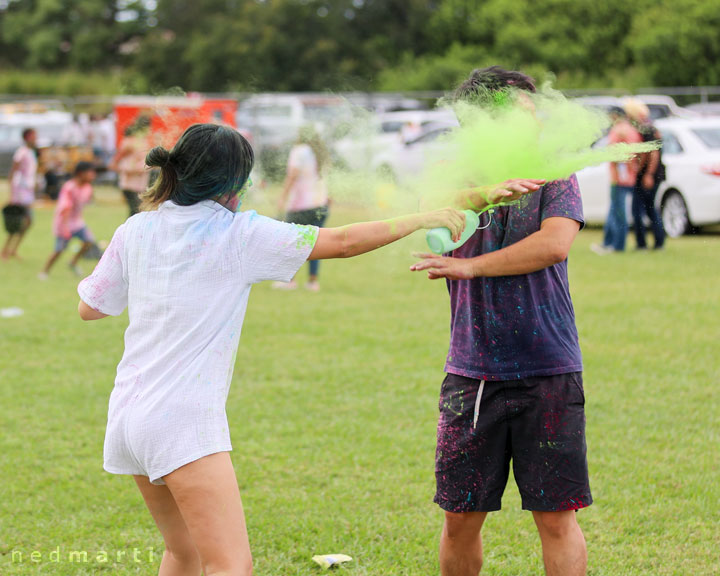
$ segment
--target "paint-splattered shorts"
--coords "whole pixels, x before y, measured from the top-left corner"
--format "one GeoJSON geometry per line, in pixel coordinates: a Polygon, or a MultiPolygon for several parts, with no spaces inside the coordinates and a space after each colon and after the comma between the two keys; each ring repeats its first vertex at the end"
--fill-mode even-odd
{"type": "Polygon", "coordinates": [[[482,381],[448,373],[442,385],[439,406],[440,413],[436,457],[437,490],[434,501],[444,510],[453,512],[488,511],[500,510],[503,493],[508,479],[510,461],[521,496],[523,509],[537,511],[558,511],[584,508],[592,503],[588,475],[585,435],[584,396],[581,372],[508,381],[482,381]]]}

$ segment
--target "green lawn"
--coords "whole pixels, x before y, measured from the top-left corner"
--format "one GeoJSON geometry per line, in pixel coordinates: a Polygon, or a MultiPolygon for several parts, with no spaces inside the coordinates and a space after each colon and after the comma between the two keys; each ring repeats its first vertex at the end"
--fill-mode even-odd
{"type": "MultiPolygon", "coordinates": [[[[312,575],[322,572],[310,559],[313,554],[342,552],[355,560],[339,569],[341,573],[378,576],[438,574],[436,548],[442,516],[432,501],[437,398],[447,344],[449,313],[445,285],[408,272],[411,251],[424,247],[421,233],[394,246],[353,260],[322,263],[322,293],[277,293],[264,284],[253,289],[228,404],[237,474],[244,500],[258,576],[312,575]]],[[[571,284],[585,360],[589,458],[595,504],[578,515],[588,540],[591,575],[695,575],[720,573],[720,411],[718,406],[720,318],[720,235],[709,234],[671,241],[664,253],[635,253],[599,258],[587,248],[600,237],[598,229],[581,232],[570,256],[571,284]]],[[[122,349],[126,317],[84,324],[76,314],[76,281],[62,259],[46,283],[35,278],[52,246],[49,208],[37,208],[35,225],[22,250],[23,262],[0,262],[0,308],[18,306],[26,312],[19,318],[0,319],[0,574],[156,574],[163,543],[131,479],[102,471],[102,447],[108,397],[122,349]],[[68,560],[71,551],[88,551],[88,563],[68,560]]],[[[523,512],[512,479],[501,512],[491,515],[485,527],[486,575],[541,574],[541,551],[530,513],[523,512]]],[[[103,190],[86,216],[98,239],[108,240],[126,215],[119,193],[103,190]]],[[[329,225],[345,222],[358,211],[336,208],[329,225]]]]}

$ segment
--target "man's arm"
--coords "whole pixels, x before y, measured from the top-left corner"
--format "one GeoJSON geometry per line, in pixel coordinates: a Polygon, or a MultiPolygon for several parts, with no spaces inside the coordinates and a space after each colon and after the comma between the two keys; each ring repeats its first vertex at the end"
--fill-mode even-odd
{"type": "Polygon", "coordinates": [[[540,230],[520,241],[505,248],[469,259],[446,257],[424,254],[418,256],[423,259],[411,267],[412,271],[426,270],[430,279],[448,278],[452,280],[479,277],[486,277],[528,274],[564,261],[580,228],[578,221],[563,217],[550,217],[542,221],[540,230]]]}

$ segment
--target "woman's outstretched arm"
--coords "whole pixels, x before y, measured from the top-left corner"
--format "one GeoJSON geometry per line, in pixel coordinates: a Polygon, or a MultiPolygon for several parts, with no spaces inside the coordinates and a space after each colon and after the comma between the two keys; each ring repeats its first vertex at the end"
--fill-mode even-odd
{"type": "Polygon", "coordinates": [[[358,223],[336,228],[320,228],[315,245],[308,259],[313,260],[351,257],[366,253],[396,241],[420,229],[427,228],[446,227],[450,230],[453,240],[458,240],[465,226],[465,214],[452,208],[448,208],[431,212],[409,215],[382,221],[378,221],[358,223]]]}

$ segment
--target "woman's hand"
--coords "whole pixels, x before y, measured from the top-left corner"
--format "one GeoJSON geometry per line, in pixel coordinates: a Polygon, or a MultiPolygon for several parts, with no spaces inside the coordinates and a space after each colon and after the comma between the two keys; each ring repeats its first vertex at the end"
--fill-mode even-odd
{"type": "Polygon", "coordinates": [[[428,278],[432,280],[436,279],[445,278],[452,280],[470,279],[475,277],[472,259],[446,257],[425,253],[414,255],[423,260],[411,266],[410,271],[417,271],[426,270],[428,273],[428,278]]]}
{"type": "Polygon", "coordinates": [[[430,229],[440,227],[444,227],[449,229],[454,242],[458,241],[466,225],[466,217],[464,213],[458,210],[451,208],[447,208],[427,213],[421,215],[421,228],[430,229]]]}

